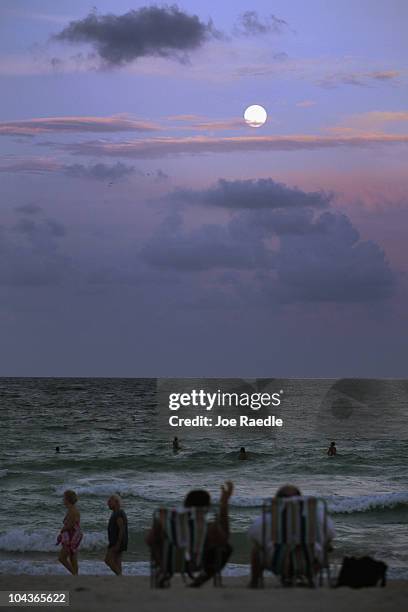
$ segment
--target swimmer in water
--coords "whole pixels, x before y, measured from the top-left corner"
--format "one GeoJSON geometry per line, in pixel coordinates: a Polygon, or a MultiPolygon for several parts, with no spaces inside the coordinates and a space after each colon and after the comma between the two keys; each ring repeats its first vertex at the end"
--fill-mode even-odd
{"type": "Polygon", "coordinates": [[[60,453],[60,448],[58,445],[55,449],[56,453],[60,453]]]}
{"type": "Polygon", "coordinates": [[[178,452],[181,448],[180,443],[179,445],[178,437],[175,437],[172,444],[173,448],[173,452],[178,452]]]}
{"type": "Polygon", "coordinates": [[[247,460],[248,458],[248,454],[245,449],[245,447],[241,447],[238,458],[240,460],[247,460]]]}
{"type": "Polygon", "coordinates": [[[327,452],[327,455],[330,457],[332,457],[336,455],[337,451],[336,446],[334,441],[332,441],[327,452]]]}

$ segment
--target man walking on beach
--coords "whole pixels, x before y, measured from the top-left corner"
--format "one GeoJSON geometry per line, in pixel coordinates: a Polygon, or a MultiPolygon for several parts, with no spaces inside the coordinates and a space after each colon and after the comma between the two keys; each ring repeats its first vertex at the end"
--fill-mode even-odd
{"type": "Polygon", "coordinates": [[[108,525],[108,535],[109,543],[105,558],[105,562],[112,571],[117,575],[122,575],[122,553],[127,550],[128,540],[128,523],[126,514],[121,508],[121,501],[119,495],[112,495],[108,500],[107,504],[112,512],[108,525]]]}

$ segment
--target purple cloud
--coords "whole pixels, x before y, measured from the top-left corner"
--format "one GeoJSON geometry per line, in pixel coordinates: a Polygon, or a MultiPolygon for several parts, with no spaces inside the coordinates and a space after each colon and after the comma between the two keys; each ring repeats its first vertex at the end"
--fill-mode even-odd
{"type": "Polygon", "coordinates": [[[322,208],[327,207],[333,194],[322,192],[305,192],[295,187],[293,188],[268,178],[255,180],[242,180],[229,181],[221,178],[215,186],[202,190],[176,189],[167,196],[168,200],[193,204],[200,204],[233,209],[249,209],[303,207],[311,207],[322,208]]]}
{"type": "Polygon", "coordinates": [[[95,12],[91,12],[88,16],[81,20],[73,21],[58,34],[53,37],[57,40],[72,43],[90,43],[103,61],[109,66],[122,66],[142,57],[149,56],[157,56],[181,59],[189,52],[199,48],[210,38],[218,35],[211,22],[205,23],[201,21],[197,15],[191,15],[183,11],[176,6],[148,6],[135,10],[131,10],[122,15],[99,15],[95,12]]]}
{"type": "Polygon", "coordinates": [[[366,133],[357,135],[334,135],[328,136],[295,134],[279,136],[260,136],[210,137],[201,136],[187,137],[170,137],[130,140],[122,142],[89,141],[80,143],[62,144],[44,143],[44,146],[52,146],[78,155],[102,156],[145,159],[163,158],[175,155],[213,153],[225,153],[255,151],[286,151],[315,150],[329,148],[359,148],[408,143],[408,135],[402,134],[377,134],[366,133]]]}
{"type": "Polygon", "coordinates": [[[84,116],[50,117],[52,118],[36,118],[24,120],[0,122],[0,135],[13,136],[33,136],[45,133],[71,133],[80,132],[103,133],[110,133],[127,131],[146,132],[156,131],[160,129],[158,125],[148,121],[143,121],[120,115],[104,117],[84,116]]]}
{"type": "MultiPolygon", "coordinates": [[[[141,250],[141,256],[152,267],[181,273],[196,272],[217,273],[233,270],[241,274],[236,290],[242,282],[251,295],[261,294],[266,299],[276,302],[352,302],[376,301],[391,297],[395,289],[396,281],[383,250],[374,242],[361,240],[358,231],[346,215],[330,210],[319,213],[319,209],[329,205],[329,200],[319,192],[312,194],[278,184],[269,179],[264,182],[250,181],[236,181],[223,202],[221,197],[223,181],[219,181],[215,187],[201,193],[201,203],[211,206],[215,205],[237,210],[225,224],[205,224],[193,229],[184,227],[180,216],[169,216],[141,250]],[[258,203],[247,195],[253,187],[255,194],[259,186],[262,194],[258,203]],[[269,190],[269,199],[264,193],[269,190]]],[[[188,192],[188,202],[194,201],[199,193],[188,192]]]]}
{"type": "Polygon", "coordinates": [[[288,26],[286,21],[272,14],[262,19],[255,10],[249,10],[240,15],[237,21],[237,24],[234,29],[234,34],[245,36],[256,36],[268,34],[281,34],[288,26]]]}

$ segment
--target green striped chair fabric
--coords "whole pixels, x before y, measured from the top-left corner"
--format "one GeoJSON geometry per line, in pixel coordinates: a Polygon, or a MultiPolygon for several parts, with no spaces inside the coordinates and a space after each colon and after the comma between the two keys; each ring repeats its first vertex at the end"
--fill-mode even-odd
{"type": "Polygon", "coordinates": [[[320,585],[322,581],[322,569],[327,569],[329,574],[328,558],[325,545],[327,529],[327,507],[324,500],[313,497],[275,498],[264,501],[262,519],[262,550],[266,566],[267,550],[273,550],[269,568],[275,575],[280,576],[283,583],[292,583],[297,579],[306,579],[310,586],[316,586],[315,577],[318,572],[320,576],[320,585]],[[321,545],[322,558],[318,563],[316,555],[316,545],[321,545]],[[318,541],[323,538],[323,542],[318,541]]]}
{"type": "Polygon", "coordinates": [[[208,521],[208,508],[171,509],[159,508],[153,515],[153,523],[160,527],[163,539],[162,544],[161,560],[158,566],[152,567],[152,586],[159,586],[159,582],[168,582],[174,573],[181,573],[183,577],[187,575],[193,578],[195,573],[199,572],[202,567],[203,552],[207,533],[208,521]]]}

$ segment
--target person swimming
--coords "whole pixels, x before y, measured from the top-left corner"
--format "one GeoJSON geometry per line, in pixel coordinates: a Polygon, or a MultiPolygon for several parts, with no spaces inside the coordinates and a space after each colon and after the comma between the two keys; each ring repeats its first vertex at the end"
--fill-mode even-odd
{"type": "Polygon", "coordinates": [[[178,437],[174,437],[172,445],[173,447],[173,452],[178,452],[181,448],[181,447],[179,443],[178,437]]]}
{"type": "Polygon", "coordinates": [[[336,456],[337,452],[335,441],[332,441],[328,449],[327,454],[330,457],[336,456]]]}
{"type": "Polygon", "coordinates": [[[241,447],[238,457],[239,460],[247,460],[248,458],[248,453],[246,451],[245,447],[241,447]]]}

